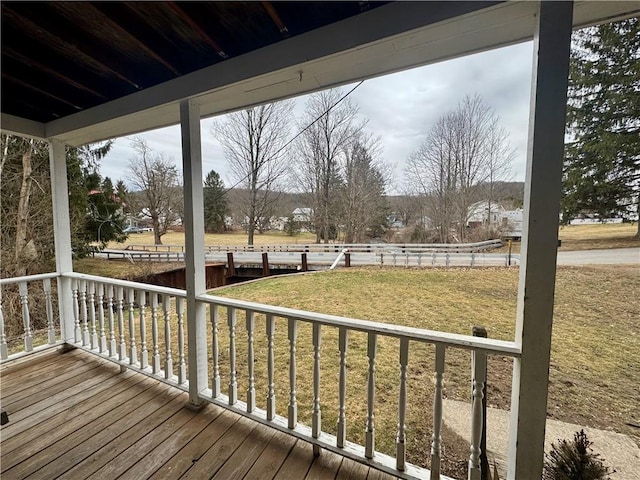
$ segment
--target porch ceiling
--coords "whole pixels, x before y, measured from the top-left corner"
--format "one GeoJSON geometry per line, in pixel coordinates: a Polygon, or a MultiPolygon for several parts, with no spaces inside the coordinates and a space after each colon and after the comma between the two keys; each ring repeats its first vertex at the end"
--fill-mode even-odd
{"type": "MultiPolygon", "coordinates": [[[[178,123],[180,99],[197,98],[203,116],[215,115],[253,105],[530,39],[534,29],[535,2],[399,2],[2,2],[2,130],[42,138],[56,137],[70,144],[76,145],[178,123]]],[[[606,2],[578,1],[574,10],[575,27],[640,13],[638,2],[606,2]]]]}

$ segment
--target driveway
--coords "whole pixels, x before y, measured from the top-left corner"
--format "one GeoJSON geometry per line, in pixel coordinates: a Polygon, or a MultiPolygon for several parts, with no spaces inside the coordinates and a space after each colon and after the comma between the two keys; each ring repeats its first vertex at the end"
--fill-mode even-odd
{"type": "Polygon", "coordinates": [[[631,264],[640,265],[640,248],[630,248],[608,249],[558,252],[557,265],[577,265],[600,264],[631,264]]]}

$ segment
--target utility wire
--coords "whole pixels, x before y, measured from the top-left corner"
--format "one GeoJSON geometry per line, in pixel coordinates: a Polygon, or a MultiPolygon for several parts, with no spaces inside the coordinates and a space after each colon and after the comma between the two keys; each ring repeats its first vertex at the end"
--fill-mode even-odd
{"type": "MultiPolygon", "coordinates": [[[[275,157],[284,150],[300,136],[320,120],[350,95],[365,82],[362,80],[356,84],[356,85],[322,113],[309,124],[294,136],[283,146],[272,155],[275,157]]],[[[222,192],[216,200],[221,198],[239,185],[252,175],[251,171],[249,174],[238,181],[233,185],[222,192]]]]}

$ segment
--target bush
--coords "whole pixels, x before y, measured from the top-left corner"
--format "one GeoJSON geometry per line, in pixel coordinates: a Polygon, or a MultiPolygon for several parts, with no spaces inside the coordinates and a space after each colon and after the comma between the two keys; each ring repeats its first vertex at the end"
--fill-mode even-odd
{"type": "Polygon", "coordinates": [[[599,454],[593,452],[591,447],[592,443],[587,437],[583,429],[579,432],[575,432],[573,441],[562,440],[559,445],[553,444],[550,452],[545,455],[545,462],[543,474],[543,480],[602,480],[609,479],[608,474],[613,473],[602,461],[599,454]]]}

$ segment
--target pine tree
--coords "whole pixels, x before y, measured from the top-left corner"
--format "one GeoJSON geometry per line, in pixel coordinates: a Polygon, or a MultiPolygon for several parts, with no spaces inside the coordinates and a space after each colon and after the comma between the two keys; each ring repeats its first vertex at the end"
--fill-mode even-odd
{"type": "Polygon", "coordinates": [[[640,182],[640,19],[638,17],[588,28],[575,33],[571,59],[568,114],[568,132],[573,139],[567,144],[564,175],[563,221],[567,222],[573,216],[581,212],[598,214],[603,218],[611,216],[631,217],[637,210],[640,182]]]}
{"type": "Polygon", "coordinates": [[[207,175],[204,184],[204,211],[205,231],[209,233],[216,233],[224,231],[225,227],[225,216],[227,212],[227,207],[224,184],[217,171],[211,170],[207,175]]]}

